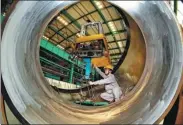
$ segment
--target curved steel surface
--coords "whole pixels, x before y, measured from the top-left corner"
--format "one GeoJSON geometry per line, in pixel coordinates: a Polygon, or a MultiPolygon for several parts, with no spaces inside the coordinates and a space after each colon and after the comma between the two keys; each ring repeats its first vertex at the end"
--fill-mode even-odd
{"type": "Polygon", "coordinates": [[[83,107],[79,105],[75,105],[70,102],[63,100],[67,97],[63,95],[58,95],[48,84],[41,71],[39,60],[39,42],[45,28],[49,22],[61,9],[67,5],[75,3],[74,1],[24,1],[20,1],[10,16],[5,27],[2,38],[1,51],[1,63],[2,75],[5,87],[10,98],[14,105],[22,116],[31,124],[48,123],[58,123],[62,124],[71,123],[81,123],[79,124],[96,123],[125,124],[132,123],[153,123],[159,119],[168,108],[179,91],[181,84],[179,83],[181,76],[183,62],[181,37],[177,21],[176,21],[175,17],[166,3],[161,1],[142,1],[110,1],[115,5],[121,8],[135,20],[142,32],[146,43],[146,64],[142,75],[135,88],[122,101],[114,103],[108,106],[100,107],[83,107]]]}

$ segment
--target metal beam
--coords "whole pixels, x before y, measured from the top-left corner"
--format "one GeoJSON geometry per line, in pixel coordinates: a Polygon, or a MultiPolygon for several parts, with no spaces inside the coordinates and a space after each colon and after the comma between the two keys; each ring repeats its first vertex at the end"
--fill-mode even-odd
{"type": "MultiPolygon", "coordinates": [[[[125,29],[123,30],[119,30],[112,33],[114,35],[115,34],[122,33],[128,31],[125,29]]],[[[105,34],[106,36],[111,35],[111,32],[105,34]]]]}
{"type": "MultiPolygon", "coordinates": [[[[81,27],[81,26],[77,21],[82,18],[95,12],[99,12],[98,11],[97,9],[87,14],[82,16],[77,19],[75,19],[65,10],[63,10],[59,13],[62,14],[63,14],[71,21],[68,25],[73,23],[76,27],[80,29],[81,27]]],[[[113,21],[117,21],[122,20],[122,18],[118,18],[118,19],[107,21],[108,20],[104,20],[104,25],[105,23],[108,27],[107,23],[113,21]]],[[[69,38],[76,35],[78,33],[75,33],[69,36],[67,37],[69,38]]],[[[112,7],[114,6],[109,6],[102,9],[107,9],[112,7]]],[[[61,31],[64,27],[65,28],[65,26],[59,30],[57,32],[61,31]]],[[[65,39],[61,41],[60,40],[59,44],[65,40],[65,39]]],[[[118,31],[114,32],[114,34],[118,33],[116,32],[118,31]]],[[[109,33],[108,34],[109,36],[109,33]]]]}
{"type": "Polygon", "coordinates": [[[120,57],[118,58],[111,58],[111,60],[115,59],[113,60],[120,59],[120,57]]]}
{"type": "Polygon", "coordinates": [[[178,0],[174,0],[174,12],[176,16],[177,14],[178,4],[178,0]]]}
{"type": "Polygon", "coordinates": [[[121,58],[121,54],[119,55],[110,56],[113,58],[121,58]]]}
{"type": "MultiPolygon", "coordinates": [[[[74,19],[65,9],[60,12],[60,13],[65,15],[71,22],[69,24],[73,23],[76,27],[80,29],[81,27],[81,25],[76,21],[79,19],[83,18],[83,17],[93,13],[96,12],[98,12],[98,9],[96,9],[96,10],[89,13],[77,19],[74,19]]],[[[64,26],[64,27],[59,30],[58,30],[51,28],[51,29],[56,33],[52,35],[52,37],[56,34],[57,34],[64,38],[64,40],[60,41],[58,44],[62,43],[63,41],[70,38],[71,37],[76,35],[78,33],[74,33],[70,36],[66,37],[62,34],[59,32],[65,27],[67,26],[64,26]]],[[[110,29],[110,28],[107,23],[113,21],[123,20],[121,19],[123,18],[118,18],[118,19],[107,21],[103,15],[103,18],[102,18],[104,21],[104,25],[105,23],[108,27],[110,29]]],[[[126,29],[124,30],[117,31],[112,33],[113,35],[119,33],[126,32],[126,29]]],[[[110,30],[110,33],[106,33],[105,35],[111,35],[111,32],[113,31],[110,30]]],[[[105,9],[113,7],[114,6],[110,6],[103,8],[104,9],[105,9]]],[[[73,40],[69,40],[67,41],[72,41],[73,43],[73,40]]],[[[120,48],[119,50],[121,51],[120,48]]]]}
{"type": "MultiPolygon", "coordinates": [[[[93,0],[90,0],[92,4],[95,8],[95,10],[96,8],[100,16],[104,21],[104,24],[105,22],[111,34],[114,36],[114,33],[111,29],[107,23],[107,21],[101,11],[95,4],[93,0]]],[[[113,36],[114,40],[115,42],[116,40],[115,36],[114,38],[113,36]]],[[[121,53],[120,47],[119,50],[121,53]]],[[[117,46],[119,47],[118,43],[117,46]]]]}
{"type": "Polygon", "coordinates": [[[126,41],[128,39],[123,39],[119,40],[113,41],[108,41],[108,43],[113,43],[122,41],[126,41]]]}
{"type": "MultiPolygon", "coordinates": [[[[72,23],[73,21],[73,24],[79,29],[81,29],[81,25],[76,21],[74,23],[73,20],[76,20],[64,9],[59,13],[62,14],[68,18],[72,23]]],[[[63,38],[65,39],[57,43],[59,44],[63,42],[65,40],[69,38],[67,37],[68,38],[64,37],[63,38]]],[[[58,34],[59,34],[59,31],[61,30],[59,30],[54,33],[58,34]]],[[[52,35],[54,36],[56,34],[52,35]]]]}
{"type": "MultiPolygon", "coordinates": [[[[53,35],[48,38],[52,39],[57,33],[58,35],[60,31],[55,29],[56,31],[53,35]]],[[[73,33],[69,28],[65,29],[68,30],[73,33]]],[[[62,37],[62,36],[61,35],[61,37],[62,37]]]]}
{"type": "MultiPolygon", "coordinates": [[[[54,32],[56,33],[51,36],[51,37],[58,33],[59,32],[63,29],[67,27],[65,25],[64,27],[58,30],[56,31],[58,32],[54,32]]],[[[106,22],[117,21],[122,20],[122,18],[117,18],[119,19],[111,20],[110,20],[106,22]]],[[[71,35],[67,37],[69,38],[77,34],[78,33],[74,33],[71,35]]],[[[123,32],[122,30],[114,32],[116,34],[120,32],[120,31],[123,32]]],[[[109,35],[110,35],[110,33],[106,33],[109,35]]],[[[108,23],[104,23],[102,24],[106,24],[108,23]]],[[[71,24],[70,22],[68,25],[71,24]]],[[[76,21],[77,21],[77,20],[76,19],[76,21]]],[[[125,31],[124,30],[124,32],[125,32],[125,31]]],[[[62,41],[61,40],[61,42],[62,42],[62,41]]]]}
{"type": "Polygon", "coordinates": [[[116,53],[114,54],[110,54],[110,56],[122,55],[122,53],[116,53]]]}
{"type": "Polygon", "coordinates": [[[112,63],[117,63],[119,61],[114,61],[113,59],[112,63]]]}
{"type": "Polygon", "coordinates": [[[111,59],[112,62],[118,62],[120,58],[116,58],[118,59],[111,59]]]}
{"type": "MultiPolygon", "coordinates": [[[[87,16],[96,12],[97,12],[97,10],[93,10],[95,11],[92,11],[76,19],[75,19],[69,23],[67,24],[69,25],[87,16]]],[[[114,6],[109,6],[102,9],[112,8],[114,6]]],[[[115,19],[116,21],[121,20],[123,19],[121,18],[117,19],[115,19]]],[[[60,29],[60,31],[66,27],[65,25],[64,27],[60,29]]],[[[62,12],[63,11],[59,12],[62,13],[62,12]]],[[[68,10],[68,9],[67,8],[67,10],[68,10]]],[[[108,20],[108,22],[109,22],[109,21],[108,20]]]]}
{"type": "MultiPolygon", "coordinates": [[[[74,21],[74,23],[73,20],[75,20],[66,10],[62,10],[64,11],[59,12],[65,15],[72,23],[73,22],[73,24],[80,30],[81,29],[81,25],[76,21],[74,21]]],[[[65,40],[65,37],[64,40],[61,41],[57,44],[59,44],[65,40]]],[[[72,36],[70,36],[66,38],[68,38],[68,39],[72,36]]],[[[86,34],[88,34],[87,31],[86,34]]],[[[75,35],[77,34],[76,32],[75,35]]]]}
{"type": "Polygon", "coordinates": [[[122,18],[116,18],[118,19],[109,20],[102,24],[106,24],[110,22],[120,21],[124,19],[122,18]]]}
{"type": "MultiPolygon", "coordinates": [[[[64,38],[62,41],[58,42],[59,45],[61,43],[65,40],[70,38],[68,37],[66,37],[62,34],[60,32],[61,28],[60,30],[53,29],[53,26],[52,28],[49,24],[48,27],[54,31],[56,33],[52,35],[51,38],[56,34],[57,34],[64,38]]],[[[72,22],[74,20],[76,20],[68,13],[67,12],[64,8],[60,13],[64,15],[72,22]]],[[[79,29],[81,28],[80,24],[77,22],[73,22],[75,26],[79,29]]],[[[73,42],[72,40],[68,40],[68,41],[72,41],[73,42]]],[[[56,19],[55,17],[54,19],[56,19]]],[[[72,6],[73,6],[73,5],[72,4],[72,6]]]]}
{"type": "MultiPolygon", "coordinates": [[[[52,24],[53,21],[56,20],[57,16],[59,16],[59,12],[50,22],[48,25],[52,24]]],[[[69,6],[68,5],[67,10],[73,7],[75,4],[73,4],[69,6]]],[[[65,10],[64,8],[61,12],[64,10],[65,10]]],[[[54,35],[55,35],[55,34],[54,33],[54,35]]]]}
{"type": "MultiPolygon", "coordinates": [[[[55,32],[56,32],[56,29],[50,25],[48,25],[48,29],[49,28],[55,32]]],[[[65,36],[59,32],[57,34],[64,38],[65,38],[65,36]]]]}
{"type": "MultiPolygon", "coordinates": [[[[57,34],[64,38],[65,39],[67,39],[67,41],[74,42],[74,41],[69,39],[59,32],[57,34]]],[[[49,25],[48,24],[48,28],[49,28],[55,32],[56,32],[56,29],[49,25]]],[[[62,42],[57,43],[60,44],[62,42]]]]}
{"type": "Polygon", "coordinates": [[[79,29],[81,29],[81,25],[76,21],[75,20],[73,23],[73,19],[74,21],[75,19],[65,10],[61,11],[60,13],[66,16],[74,25],[79,29]]]}
{"type": "MultiPolygon", "coordinates": [[[[107,24],[109,22],[114,21],[118,21],[123,19],[121,18],[117,18],[119,19],[111,20],[107,21],[107,23],[103,23],[103,24],[107,24]]],[[[56,31],[58,32],[54,32],[56,33],[51,36],[52,37],[63,29],[67,27],[65,25],[64,27],[58,30],[56,31]]],[[[71,35],[67,37],[69,38],[77,34],[78,33],[74,33],[71,35]]],[[[113,32],[116,34],[120,32],[121,31],[115,31],[117,32],[113,32]]],[[[71,24],[72,21],[67,25],[67,26],[71,24]]],[[[108,35],[110,35],[109,32],[108,35]]],[[[88,15],[87,13],[86,15],[88,15]]],[[[95,12],[96,12],[96,11],[95,10],[95,12]]],[[[83,17],[83,16],[82,15],[82,17],[83,17]]],[[[77,22],[77,19],[76,20],[77,22]]],[[[74,22],[74,21],[73,20],[73,22],[74,22]]],[[[124,32],[125,32],[125,31],[124,30],[124,32]]]]}
{"type": "Polygon", "coordinates": [[[108,50],[112,50],[119,49],[119,47],[114,47],[116,48],[111,48],[108,50]]]}
{"type": "MultiPolygon", "coordinates": [[[[120,31],[116,31],[115,34],[119,33],[126,32],[126,29],[125,31],[123,30],[118,30],[120,31]]],[[[69,38],[76,35],[78,33],[75,33],[69,36],[67,37],[69,38]]],[[[105,33],[107,34],[103,34],[107,36],[108,35],[112,35],[109,33],[105,33]]]]}

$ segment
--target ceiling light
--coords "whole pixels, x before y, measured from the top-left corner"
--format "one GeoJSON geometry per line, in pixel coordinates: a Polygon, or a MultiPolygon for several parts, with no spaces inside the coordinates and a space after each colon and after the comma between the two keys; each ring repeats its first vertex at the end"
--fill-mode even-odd
{"type": "Polygon", "coordinates": [[[58,16],[57,19],[59,21],[63,24],[66,25],[68,25],[68,21],[67,23],[62,17],[58,16]]]}
{"type": "Polygon", "coordinates": [[[113,24],[113,22],[109,22],[108,25],[112,26],[113,24]]]}
{"type": "Polygon", "coordinates": [[[49,40],[49,38],[45,36],[42,37],[45,38],[47,40],[49,40]]]}
{"type": "Polygon", "coordinates": [[[77,33],[76,35],[79,37],[81,37],[81,34],[77,33]]]}
{"type": "Polygon", "coordinates": [[[111,27],[111,29],[115,29],[115,26],[113,25],[109,27],[111,27]]]}
{"type": "Polygon", "coordinates": [[[68,25],[68,23],[66,22],[64,22],[64,25],[68,25]]]}
{"type": "Polygon", "coordinates": [[[113,22],[109,22],[108,24],[112,31],[116,31],[116,29],[113,22]]]}
{"type": "Polygon", "coordinates": [[[112,23],[110,23],[109,26],[114,27],[114,24],[112,23]]]}
{"type": "Polygon", "coordinates": [[[98,5],[98,6],[102,4],[98,1],[95,1],[96,5],[98,5]]]}
{"type": "Polygon", "coordinates": [[[116,31],[116,28],[115,27],[111,27],[112,32],[113,31],[116,31]]]}
{"type": "Polygon", "coordinates": [[[64,50],[65,48],[59,45],[56,46],[64,50]]]}
{"type": "Polygon", "coordinates": [[[102,3],[99,1],[95,1],[95,4],[99,7],[97,8],[102,9],[103,7],[102,3]]]}
{"type": "Polygon", "coordinates": [[[114,25],[113,24],[109,24],[110,27],[114,27],[114,25]]]}
{"type": "Polygon", "coordinates": [[[103,5],[99,5],[98,8],[101,9],[103,8],[103,5]]]}
{"type": "Polygon", "coordinates": [[[100,1],[94,1],[97,6],[102,4],[100,2],[100,1]]]}
{"type": "Polygon", "coordinates": [[[111,29],[113,32],[117,30],[114,28],[111,29]]]}
{"type": "Polygon", "coordinates": [[[121,41],[119,42],[117,42],[119,46],[119,47],[123,47],[123,45],[121,41]]]}

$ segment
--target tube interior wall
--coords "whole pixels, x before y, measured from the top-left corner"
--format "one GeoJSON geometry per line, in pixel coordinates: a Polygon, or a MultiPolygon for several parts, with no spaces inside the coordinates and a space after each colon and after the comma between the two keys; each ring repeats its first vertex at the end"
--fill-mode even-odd
{"type": "Polygon", "coordinates": [[[138,82],[143,72],[145,64],[146,54],[145,41],[143,37],[142,33],[140,29],[134,20],[126,13],[125,12],[125,16],[126,16],[129,23],[130,40],[130,44],[129,49],[124,61],[115,74],[117,78],[120,78],[121,83],[123,83],[122,81],[124,78],[124,83],[126,82],[131,85],[136,85],[138,82]],[[128,80],[130,82],[127,82],[128,80]]]}
{"type": "Polygon", "coordinates": [[[153,123],[160,118],[167,109],[172,100],[179,91],[182,68],[182,50],[181,37],[177,22],[173,13],[165,2],[159,1],[148,1],[144,2],[136,1],[112,1],[110,2],[122,9],[135,21],[142,32],[146,45],[146,57],[144,70],[135,88],[121,101],[105,107],[97,107],[89,108],[71,104],[68,102],[64,101],[64,97],[58,97],[55,91],[50,88],[41,71],[39,60],[39,42],[45,28],[49,21],[63,8],[67,5],[74,3],[74,1],[69,2],[67,1],[19,1],[9,19],[4,29],[2,40],[1,63],[2,75],[5,86],[9,96],[15,106],[22,116],[31,124],[48,123],[60,123],[64,124],[69,123],[81,123],[85,124],[90,123],[119,123],[142,123],[153,123]]]}

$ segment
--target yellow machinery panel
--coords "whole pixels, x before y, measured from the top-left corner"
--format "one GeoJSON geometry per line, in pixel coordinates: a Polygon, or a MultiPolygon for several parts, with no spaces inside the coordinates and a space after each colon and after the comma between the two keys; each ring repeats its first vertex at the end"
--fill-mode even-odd
{"type": "Polygon", "coordinates": [[[81,43],[97,40],[103,40],[105,47],[105,52],[108,53],[108,54],[101,57],[92,58],[92,62],[91,63],[96,66],[99,67],[106,67],[104,66],[109,65],[111,64],[110,55],[109,57],[109,52],[107,44],[107,41],[104,35],[102,34],[95,34],[97,35],[86,36],[82,36],[76,39],[76,43],[81,43]]]}
{"type": "Polygon", "coordinates": [[[86,36],[82,36],[76,39],[76,43],[82,43],[91,41],[98,40],[102,39],[104,43],[106,51],[108,51],[107,41],[104,35],[102,34],[95,34],[97,35],[86,36]]]}
{"type": "Polygon", "coordinates": [[[106,37],[102,34],[95,34],[97,35],[83,36],[82,36],[76,39],[76,43],[82,43],[95,40],[103,39],[106,37]]]}
{"type": "Polygon", "coordinates": [[[109,57],[101,56],[103,57],[96,58],[92,58],[91,62],[92,64],[93,65],[97,67],[105,67],[107,65],[111,65],[111,61],[110,61],[109,57]]]}

